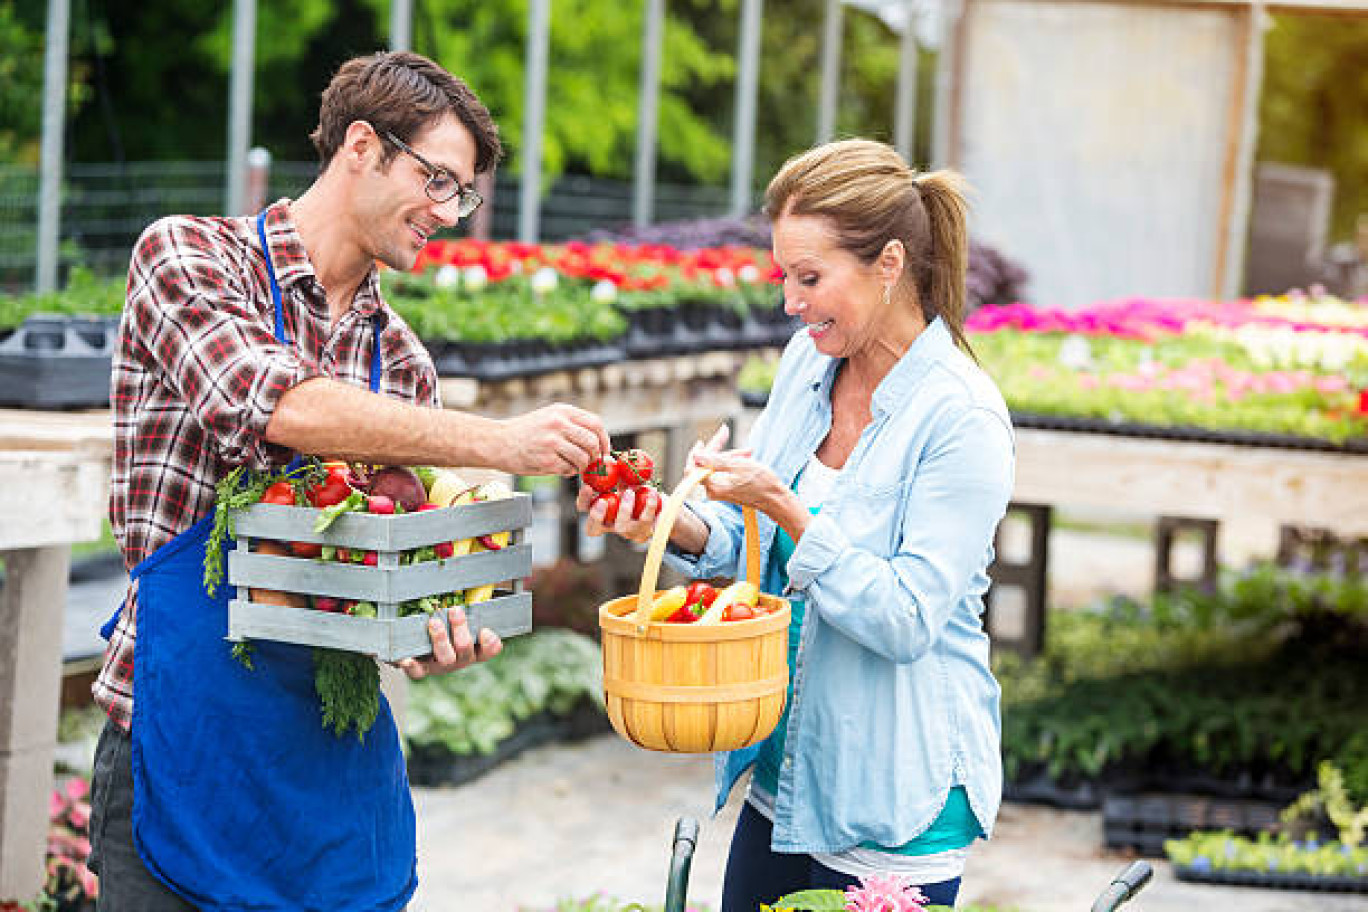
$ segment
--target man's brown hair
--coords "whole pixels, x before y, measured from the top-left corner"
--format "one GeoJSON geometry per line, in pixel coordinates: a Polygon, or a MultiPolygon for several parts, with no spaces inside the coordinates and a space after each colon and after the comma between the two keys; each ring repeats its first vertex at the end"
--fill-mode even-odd
{"type": "MultiPolygon", "coordinates": [[[[473,135],[476,147],[475,173],[489,172],[504,155],[497,128],[489,112],[466,83],[430,59],[411,52],[382,52],[349,60],[341,66],[322,95],[318,127],[309,136],[320,155],[322,171],[326,169],[343,142],[350,124],[359,120],[368,121],[381,137],[387,130],[405,142],[413,142],[423,130],[447,114],[455,116],[473,135]]],[[[399,150],[386,142],[383,161],[389,162],[399,150]]]]}

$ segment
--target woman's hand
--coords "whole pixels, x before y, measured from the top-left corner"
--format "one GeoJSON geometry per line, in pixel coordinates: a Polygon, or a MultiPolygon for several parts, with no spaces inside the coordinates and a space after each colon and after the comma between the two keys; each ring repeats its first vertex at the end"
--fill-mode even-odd
{"type": "Polygon", "coordinates": [[[638,505],[636,492],[632,488],[602,496],[586,485],[581,485],[576,502],[576,510],[587,513],[586,534],[596,537],[610,531],[626,539],[639,543],[648,541],[652,535],[662,502],[659,494],[645,498],[646,502],[638,505]],[[609,518],[610,511],[615,513],[615,517],[609,518]]]}
{"type": "Polygon", "coordinates": [[[771,515],[788,492],[773,471],[753,458],[749,449],[729,450],[717,450],[702,448],[690,455],[697,466],[713,470],[703,481],[703,486],[710,499],[730,502],[742,506],[748,506],[771,515]]]}

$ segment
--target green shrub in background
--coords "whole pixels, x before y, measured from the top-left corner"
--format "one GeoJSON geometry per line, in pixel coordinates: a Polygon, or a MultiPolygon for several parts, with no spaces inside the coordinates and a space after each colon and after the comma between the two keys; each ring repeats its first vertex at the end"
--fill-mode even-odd
{"type": "Polygon", "coordinates": [[[471,666],[459,674],[434,676],[411,683],[405,734],[412,745],[437,746],[457,755],[493,753],[499,742],[513,734],[518,723],[542,711],[565,716],[583,699],[598,700],[602,689],[601,658],[597,644],[587,636],[562,629],[543,629],[505,641],[502,652],[495,660],[471,666]]]}
{"type": "Polygon", "coordinates": [[[1096,611],[1052,615],[1045,655],[1029,662],[1007,652],[995,657],[995,669],[1003,688],[1003,756],[1009,779],[1041,768],[1053,779],[1091,779],[1108,772],[1161,768],[1219,775],[1309,779],[1319,761],[1332,760],[1343,771],[1345,787],[1359,802],[1368,796],[1368,732],[1364,731],[1362,694],[1368,691],[1368,666],[1363,661],[1368,623],[1362,579],[1332,574],[1305,575],[1264,565],[1227,578],[1215,596],[1192,592],[1159,597],[1146,604],[1117,600],[1096,611]]]}
{"type": "Polygon", "coordinates": [[[111,279],[99,278],[85,268],[77,267],[72,270],[68,284],[64,290],[40,294],[34,293],[22,295],[0,296],[0,330],[17,328],[28,316],[36,314],[116,316],[122,312],[125,296],[125,278],[111,279]]]}

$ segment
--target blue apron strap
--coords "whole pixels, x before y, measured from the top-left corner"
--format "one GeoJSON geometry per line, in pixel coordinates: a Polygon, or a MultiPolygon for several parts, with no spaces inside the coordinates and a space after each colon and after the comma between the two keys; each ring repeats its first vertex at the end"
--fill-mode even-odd
{"type": "Polygon", "coordinates": [[[265,218],[268,210],[263,210],[256,218],[257,229],[267,270],[269,283],[274,309],[274,315],[275,323],[274,330],[277,340],[286,345],[292,344],[285,332],[284,326],[282,296],[277,280],[266,238],[265,225],[265,218]]]}
{"type": "Polygon", "coordinates": [[[369,384],[370,392],[379,393],[383,370],[381,340],[384,328],[384,321],[381,313],[377,312],[372,320],[373,334],[373,340],[369,384]]]}

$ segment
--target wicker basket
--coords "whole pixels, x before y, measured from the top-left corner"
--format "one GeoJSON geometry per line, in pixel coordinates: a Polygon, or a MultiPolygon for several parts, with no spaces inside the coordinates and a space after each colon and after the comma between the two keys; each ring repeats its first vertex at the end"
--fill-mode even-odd
{"type": "MultiPolygon", "coordinates": [[[[762,593],[759,600],[772,611],[749,620],[700,625],[648,621],[661,562],[670,530],[686,497],[708,472],[697,468],[685,478],[664,505],[646,556],[639,593],[605,602],[598,612],[603,642],[605,699],[609,718],[616,732],[639,746],[660,752],[693,753],[734,750],[760,742],[772,732],[782,715],[787,689],[787,639],[791,613],[787,600],[762,593]]],[[[754,510],[743,508],[746,540],[746,580],[760,583],[758,535],[754,510]]]]}

